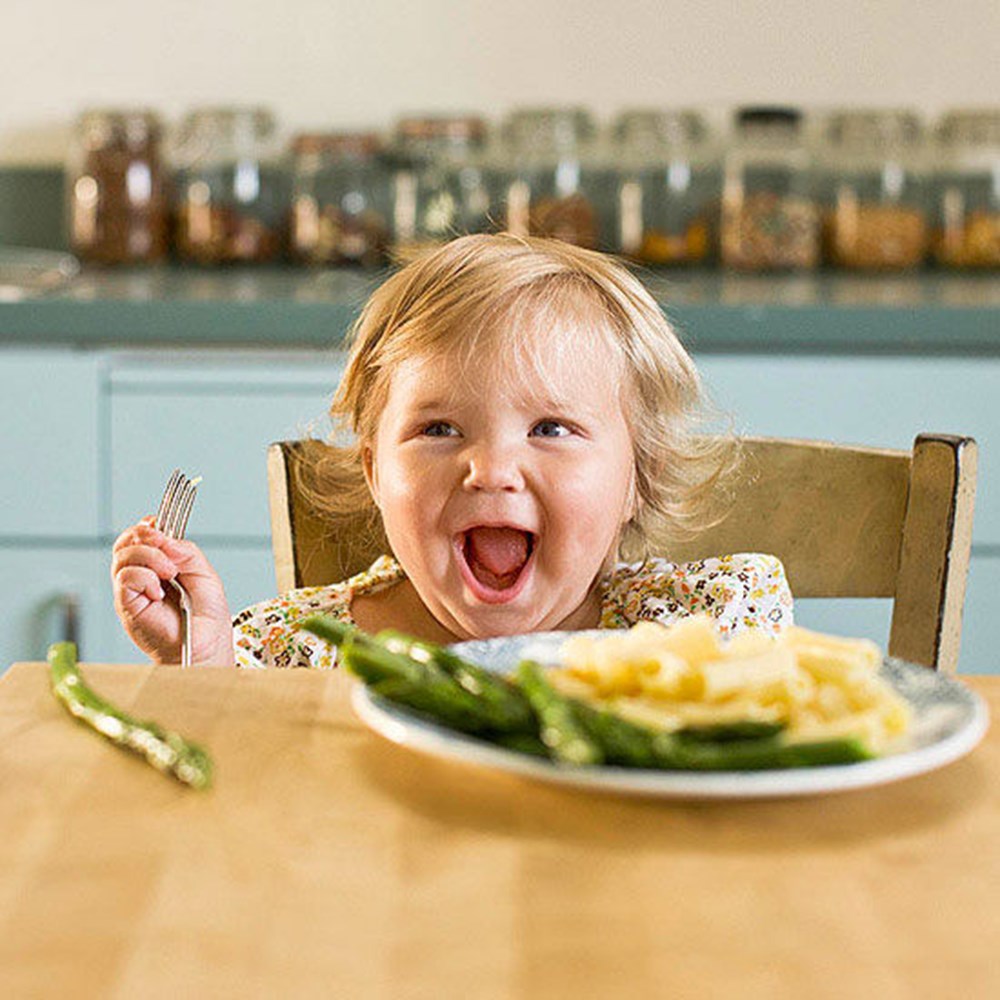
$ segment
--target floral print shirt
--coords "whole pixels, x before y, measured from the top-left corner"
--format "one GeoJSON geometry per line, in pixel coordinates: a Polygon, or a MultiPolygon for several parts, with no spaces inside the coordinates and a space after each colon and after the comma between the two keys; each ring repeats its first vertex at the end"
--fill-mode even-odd
{"type": "MultiPolygon", "coordinates": [[[[792,598],[781,562],[773,556],[758,554],[737,554],[676,564],[659,558],[636,564],[618,564],[603,583],[600,628],[627,628],[644,619],[668,624],[698,612],[710,613],[723,636],[752,629],[775,635],[792,623],[792,598]]],[[[356,595],[374,593],[400,582],[406,574],[390,556],[380,556],[368,570],[334,585],[301,588],[249,607],[233,618],[235,663],[243,668],[306,667],[325,669],[335,667],[335,648],[297,627],[300,621],[313,613],[325,613],[352,625],[351,602],[356,595]]]]}

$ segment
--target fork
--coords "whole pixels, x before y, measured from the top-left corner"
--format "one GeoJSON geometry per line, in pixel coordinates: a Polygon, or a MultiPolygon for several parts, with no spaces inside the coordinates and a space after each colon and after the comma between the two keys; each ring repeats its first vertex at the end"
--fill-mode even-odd
{"type": "MultiPolygon", "coordinates": [[[[155,527],[169,537],[178,540],[183,539],[201,478],[190,479],[175,468],[168,481],[154,523],[155,527]]],[[[191,612],[189,596],[183,586],[175,579],[167,581],[178,596],[182,628],[181,667],[191,666],[191,612]]]]}

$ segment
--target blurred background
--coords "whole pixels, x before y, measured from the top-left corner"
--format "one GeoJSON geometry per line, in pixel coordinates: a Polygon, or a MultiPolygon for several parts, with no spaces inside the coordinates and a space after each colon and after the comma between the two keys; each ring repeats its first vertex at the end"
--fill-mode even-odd
{"type": "Polygon", "coordinates": [[[996,104],[1000,97],[1000,6],[993,0],[845,0],[841,2],[688,0],[506,0],[500,3],[481,0],[287,0],[175,0],[168,4],[138,4],[130,0],[50,0],[43,8],[34,0],[6,0],[0,52],[0,87],[5,97],[0,120],[0,163],[39,163],[62,160],[73,116],[87,106],[146,105],[174,118],[195,104],[265,104],[290,128],[387,125],[402,111],[472,110],[495,117],[517,104],[567,103],[587,106],[603,118],[626,104],[725,106],[744,103],[911,106],[930,115],[952,105],[996,104]]]}

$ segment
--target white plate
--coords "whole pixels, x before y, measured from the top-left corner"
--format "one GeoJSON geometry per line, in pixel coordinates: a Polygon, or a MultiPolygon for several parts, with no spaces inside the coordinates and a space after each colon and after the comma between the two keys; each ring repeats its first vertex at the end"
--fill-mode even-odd
{"type": "MultiPolygon", "coordinates": [[[[581,767],[559,764],[511,751],[437,725],[399,705],[371,694],[363,684],[355,684],[351,702],[359,717],[376,732],[399,745],[440,758],[487,767],[560,784],[620,793],[685,798],[746,798],[800,796],[836,792],[883,784],[937,769],[967,754],[980,741],[988,726],[988,712],[982,699],[957,681],[920,666],[889,658],[881,668],[882,676],[912,705],[915,719],[908,749],[870,761],[812,768],[733,772],[649,771],[610,766],[581,767]]],[[[491,670],[506,674],[524,657],[546,664],[558,664],[558,650],[569,634],[556,632],[465,642],[452,647],[461,655],[491,670]]]]}

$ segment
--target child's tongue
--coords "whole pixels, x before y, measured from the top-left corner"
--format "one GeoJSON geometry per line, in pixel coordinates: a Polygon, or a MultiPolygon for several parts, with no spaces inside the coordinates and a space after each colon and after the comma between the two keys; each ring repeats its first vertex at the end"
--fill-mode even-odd
{"type": "Polygon", "coordinates": [[[493,589],[505,589],[513,585],[528,558],[528,537],[526,532],[514,528],[478,527],[467,531],[466,556],[470,569],[479,582],[493,589]]]}

